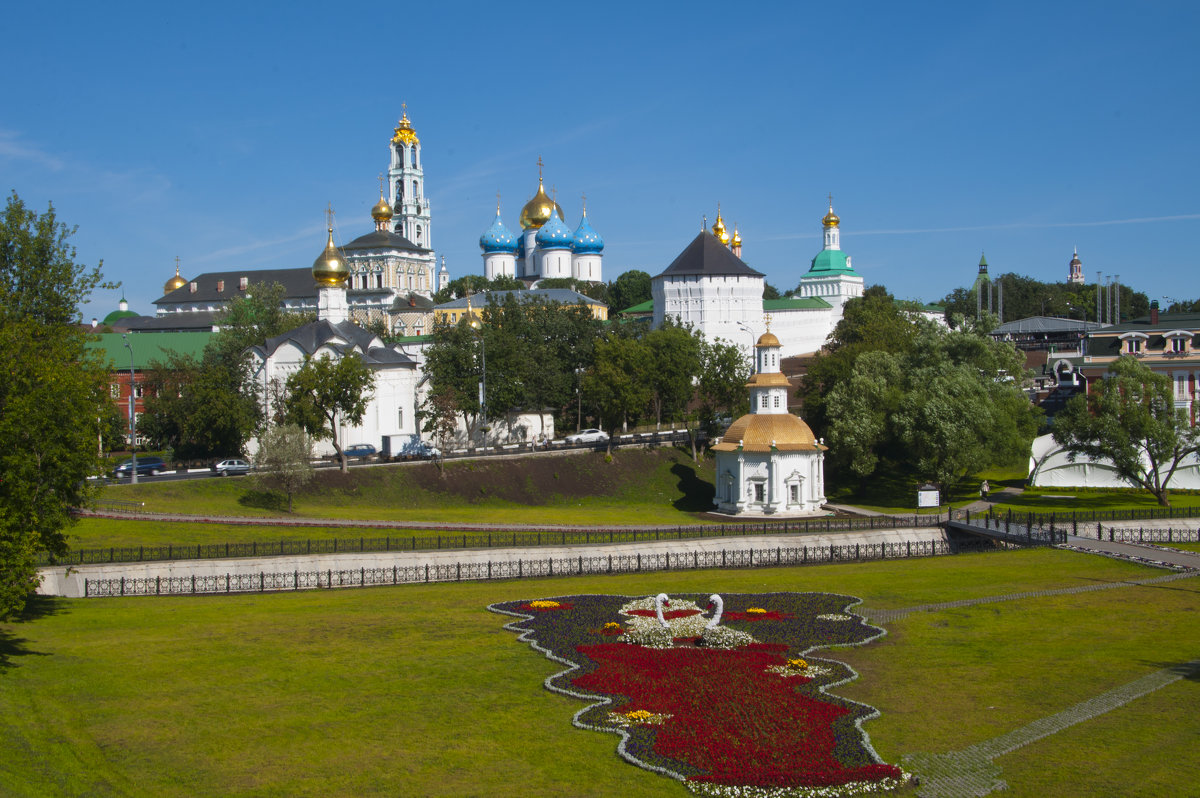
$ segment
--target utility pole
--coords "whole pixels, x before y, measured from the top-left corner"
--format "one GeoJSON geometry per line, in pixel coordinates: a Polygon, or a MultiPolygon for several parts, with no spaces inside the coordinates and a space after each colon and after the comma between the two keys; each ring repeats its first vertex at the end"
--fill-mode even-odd
{"type": "Polygon", "coordinates": [[[137,484],[138,480],[136,449],[136,429],[135,396],[136,388],[134,362],[134,355],[126,334],[122,334],[124,345],[129,351],[131,360],[130,373],[129,412],[130,442],[130,448],[132,453],[131,474],[131,484],[137,484]]]}

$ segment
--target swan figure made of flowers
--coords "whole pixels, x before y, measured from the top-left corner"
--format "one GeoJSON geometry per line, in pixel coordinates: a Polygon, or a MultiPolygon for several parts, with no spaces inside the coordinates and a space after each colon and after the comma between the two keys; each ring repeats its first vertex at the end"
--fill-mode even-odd
{"type": "Polygon", "coordinates": [[[703,609],[691,600],[683,599],[673,601],[663,592],[656,596],[636,599],[622,606],[620,610],[627,627],[626,632],[616,639],[619,641],[651,648],[672,648],[677,640],[698,640],[701,645],[714,648],[733,648],[756,642],[750,635],[718,625],[723,605],[719,596],[714,595],[709,598],[718,608],[712,620],[703,616],[703,609]]]}
{"type": "Polygon", "coordinates": [[[723,614],[724,606],[722,597],[718,594],[711,594],[709,606],[715,609],[712,617],[707,623],[701,634],[699,644],[706,647],[726,649],[737,648],[757,642],[750,634],[719,625],[723,614]]]}

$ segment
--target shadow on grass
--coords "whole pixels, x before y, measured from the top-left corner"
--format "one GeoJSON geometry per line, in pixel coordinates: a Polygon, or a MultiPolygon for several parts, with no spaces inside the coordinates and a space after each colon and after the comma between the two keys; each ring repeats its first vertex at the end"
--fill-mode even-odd
{"type": "Polygon", "coordinates": [[[694,467],[680,463],[671,466],[671,471],[679,480],[677,484],[681,496],[672,503],[676,509],[685,512],[706,512],[713,510],[713,499],[715,495],[715,487],[705,480],[699,478],[694,467]]]}
{"type": "Polygon", "coordinates": [[[287,513],[287,498],[283,494],[273,491],[249,490],[237,499],[238,503],[243,506],[287,513]]]}
{"type": "Polygon", "coordinates": [[[1184,678],[1189,681],[1200,681],[1200,659],[1195,659],[1188,662],[1164,662],[1149,660],[1140,660],[1142,664],[1158,669],[1167,670],[1184,678]]]}
{"type": "MultiPolygon", "coordinates": [[[[12,629],[0,629],[0,672],[15,666],[15,658],[27,656],[49,656],[49,654],[32,650],[28,646],[28,641],[14,634],[12,629]]],[[[29,622],[66,612],[68,608],[65,602],[59,598],[35,595],[29,597],[23,610],[15,620],[19,623],[29,622]]]]}

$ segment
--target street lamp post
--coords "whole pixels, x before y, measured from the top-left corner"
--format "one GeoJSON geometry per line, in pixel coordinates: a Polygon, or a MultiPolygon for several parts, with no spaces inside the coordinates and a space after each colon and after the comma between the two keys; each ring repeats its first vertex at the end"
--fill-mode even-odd
{"type": "Polygon", "coordinates": [[[755,337],[754,331],[747,325],[743,322],[737,322],[737,326],[748,334],[750,342],[750,346],[748,350],[748,360],[750,364],[752,374],[754,370],[754,359],[755,337]]]}
{"type": "Polygon", "coordinates": [[[131,346],[126,335],[122,334],[124,345],[129,351],[131,360],[130,373],[129,414],[130,438],[130,448],[132,453],[131,474],[131,484],[137,484],[136,433],[135,392],[135,379],[134,358],[131,346]]]}
{"type": "Polygon", "coordinates": [[[486,434],[489,428],[487,422],[486,395],[486,351],[485,338],[482,324],[478,317],[472,315],[469,322],[472,329],[479,337],[481,352],[481,377],[479,383],[479,397],[481,424],[482,442],[486,447],[486,434]]]}

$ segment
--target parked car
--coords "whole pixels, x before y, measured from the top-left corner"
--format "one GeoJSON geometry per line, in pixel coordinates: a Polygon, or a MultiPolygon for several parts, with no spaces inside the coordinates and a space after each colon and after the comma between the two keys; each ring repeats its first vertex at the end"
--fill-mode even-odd
{"type": "Polygon", "coordinates": [[[347,447],[343,450],[347,457],[367,457],[376,454],[376,448],[370,444],[354,444],[347,447]]]}
{"type": "Polygon", "coordinates": [[[603,431],[598,429],[586,429],[571,435],[565,437],[566,443],[602,443],[609,441],[609,435],[603,431]]]}
{"type": "MultiPolygon", "coordinates": [[[[137,457],[137,475],[156,475],[166,471],[166,466],[162,458],[153,456],[139,457],[137,457]]],[[[132,476],[133,460],[129,459],[120,463],[113,471],[113,476],[119,478],[132,476]]]]}
{"type": "Polygon", "coordinates": [[[227,459],[214,464],[211,469],[214,473],[220,476],[239,475],[244,475],[250,472],[251,468],[250,464],[244,460],[236,459],[227,459]]]}

